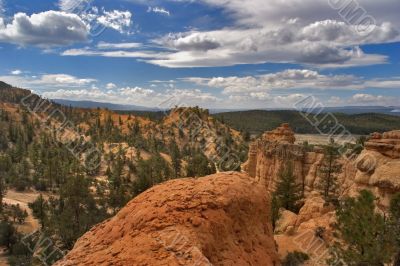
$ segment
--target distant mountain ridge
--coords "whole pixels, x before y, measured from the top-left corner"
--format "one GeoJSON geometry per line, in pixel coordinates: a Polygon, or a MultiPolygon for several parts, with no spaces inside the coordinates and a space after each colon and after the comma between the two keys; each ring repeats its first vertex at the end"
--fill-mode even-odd
{"type": "Polygon", "coordinates": [[[59,104],[80,108],[106,108],[110,110],[121,111],[160,111],[160,109],[134,105],[129,105],[117,104],[100,102],[90,101],[79,101],[60,99],[53,99],[51,100],[59,104]]]}
{"type": "MultiPolygon", "coordinates": [[[[63,105],[81,108],[106,108],[110,110],[119,111],[139,111],[156,112],[161,110],[155,107],[148,107],[133,105],[116,104],[112,103],[105,102],[87,101],[80,101],[61,99],[51,99],[55,102],[63,105]]],[[[371,106],[344,106],[342,107],[327,107],[323,108],[322,112],[325,113],[331,112],[336,113],[352,114],[375,113],[383,114],[400,115],[400,107],[371,106]]],[[[253,111],[257,111],[252,109],[215,109],[210,109],[210,113],[214,114],[232,112],[253,111]]],[[[282,108],[261,108],[256,110],[269,111],[295,111],[294,109],[282,108]]]]}

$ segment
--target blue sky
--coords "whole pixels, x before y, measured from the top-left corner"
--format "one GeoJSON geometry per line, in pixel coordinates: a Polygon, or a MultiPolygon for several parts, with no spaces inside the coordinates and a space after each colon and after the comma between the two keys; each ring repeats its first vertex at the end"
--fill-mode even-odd
{"type": "Polygon", "coordinates": [[[253,108],[292,107],[303,98],[312,95],[325,106],[364,105],[400,105],[400,53],[400,3],[396,0],[302,0],[270,0],[267,5],[265,0],[118,0],[114,1],[96,0],[62,0],[56,1],[0,0],[0,79],[13,85],[30,89],[46,97],[76,100],[88,100],[157,107],[168,101],[184,105],[198,105],[209,108],[253,108]]]}

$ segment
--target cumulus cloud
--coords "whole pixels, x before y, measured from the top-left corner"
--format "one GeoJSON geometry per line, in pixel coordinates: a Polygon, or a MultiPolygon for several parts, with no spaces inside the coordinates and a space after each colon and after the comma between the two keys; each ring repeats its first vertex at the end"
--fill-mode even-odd
{"type": "Polygon", "coordinates": [[[57,87],[70,88],[74,88],[85,87],[93,84],[97,82],[97,79],[87,78],[79,78],[72,75],[64,74],[46,74],[38,76],[29,76],[19,75],[23,73],[18,74],[14,74],[10,76],[0,76],[0,80],[4,81],[15,86],[26,88],[30,88],[49,89],[57,87]]]}
{"type": "Polygon", "coordinates": [[[34,81],[34,83],[41,84],[57,86],[84,86],[93,83],[97,81],[96,79],[91,79],[87,78],[83,79],[75,77],[75,76],[64,74],[47,74],[41,76],[40,80],[34,81]]]}
{"type": "Polygon", "coordinates": [[[117,85],[113,83],[108,83],[106,86],[107,89],[111,90],[117,88],[117,85]]]}
{"type": "Polygon", "coordinates": [[[202,78],[197,78],[195,77],[182,79],[185,81],[194,83],[198,85],[224,89],[224,93],[228,94],[230,93],[253,92],[282,89],[302,89],[306,88],[317,89],[331,89],[335,88],[344,89],[357,89],[361,88],[362,82],[356,77],[352,75],[324,75],[317,72],[317,71],[305,69],[289,69],[284,71],[255,76],[248,76],[240,77],[236,76],[226,77],[202,78]]]}
{"type": "Polygon", "coordinates": [[[96,18],[97,22],[104,26],[115,30],[121,33],[129,33],[129,30],[132,24],[131,17],[132,19],[132,13],[129,11],[125,11],[117,10],[107,11],[103,10],[102,14],[96,18]]]}
{"type": "Polygon", "coordinates": [[[43,47],[60,46],[68,45],[79,42],[83,42],[87,41],[88,29],[86,25],[79,16],[57,11],[47,11],[37,14],[33,14],[30,16],[24,13],[19,13],[15,14],[12,20],[8,25],[0,21],[0,42],[5,42],[14,43],[22,46],[29,45],[35,45],[43,47]]]}
{"type": "Polygon", "coordinates": [[[269,0],[267,5],[264,0],[252,0],[246,1],[246,5],[242,0],[200,0],[204,3],[224,9],[239,25],[250,26],[262,26],[268,24],[272,26],[281,24],[282,18],[302,20],[306,23],[312,23],[316,21],[322,21],[328,18],[335,18],[344,20],[338,12],[348,7],[348,11],[354,11],[361,12],[362,15],[358,20],[357,17],[348,16],[347,22],[355,25],[361,21],[364,16],[372,15],[379,24],[386,21],[393,23],[396,27],[400,26],[400,19],[398,15],[398,0],[392,0],[379,1],[369,0],[358,0],[356,7],[351,6],[351,1],[330,1],[308,0],[301,1],[295,0],[288,0],[284,1],[278,0],[269,0]],[[340,3],[333,6],[329,3],[340,3]]]}
{"type": "Polygon", "coordinates": [[[19,75],[23,73],[21,70],[17,69],[10,72],[12,73],[10,74],[15,75],[19,75]]]}
{"type": "Polygon", "coordinates": [[[354,33],[353,26],[340,21],[326,20],[304,25],[299,22],[287,22],[283,25],[274,27],[265,26],[260,28],[251,28],[247,29],[233,28],[204,32],[189,32],[177,34],[171,34],[154,41],[158,44],[173,50],[166,59],[156,58],[147,62],[167,67],[192,67],[223,66],[239,64],[253,64],[269,62],[286,63],[298,63],[326,67],[334,67],[360,65],[379,64],[387,61],[387,56],[367,54],[360,49],[359,45],[374,43],[392,42],[399,39],[399,32],[391,25],[387,23],[376,27],[375,32],[366,38],[361,37],[354,33]],[[207,53],[198,53],[202,51],[207,53]]]}
{"type": "Polygon", "coordinates": [[[93,4],[93,0],[59,0],[58,5],[61,10],[68,13],[72,13],[77,15],[85,22],[87,26],[91,31],[92,35],[97,35],[101,33],[105,28],[109,28],[117,31],[122,34],[126,34],[131,33],[130,28],[132,24],[132,13],[126,9],[125,11],[119,10],[113,10],[107,11],[104,7],[100,8],[94,5],[93,4]]]}
{"type": "MultiPolygon", "coordinates": [[[[297,63],[319,67],[330,68],[377,64],[386,63],[388,58],[384,55],[366,53],[358,46],[366,44],[392,42],[399,39],[399,33],[391,24],[387,23],[377,26],[374,32],[366,38],[362,38],[353,33],[353,26],[342,22],[331,20],[320,21],[305,25],[297,21],[288,20],[282,25],[274,27],[248,28],[226,28],[221,30],[207,31],[194,31],[169,34],[152,41],[157,45],[163,47],[164,51],[151,52],[151,49],[142,54],[129,51],[121,44],[119,52],[114,52],[116,57],[136,57],[149,63],[166,67],[202,67],[225,66],[240,64],[254,64],[270,62],[279,63],[297,63]]],[[[114,56],[109,53],[103,53],[90,48],[91,52],[72,53],[68,51],[63,55],[85,55],[114,56]]]]}
{"type": "Polygon", "coordinates": [[[353,105],[362,105],[369,106],[373,105],[392,106],[398,106],[400,101],[400,97],[396,96],[387,96],[379,94],[378,95],[365,93],[360,93],[353,95],[349,100],[348,98],[347,103],[353,105]]]}
{"type": "Polygon", "coordinates": [[[290,95],[278,96],[274,97],[274,101],[279,104],[287,107],[292,106],[296,103],[300,101],[304,98],[307,97],[303,94],[288,94],[290,95]]]}
{"type": "Polygon", "coordinates": [[[167,54],[155,54],[153,58],[145,58],[145,62],[165,67],[202,67],[225,66],[240,64],[277,63],[296,63],[325,68],[332,68],[379,64],[388,62],[387,56],[383,55],[366,53],[359,47],[362,45],[395,42],[400,40],[400,20],[397,13],[398,3],[394,0],[388,0],[383,3],[370,0],[360,0],[360,6],[365,9],[359,11],[369,11],[375,15],[376,24],[370,34],[360,34],[360,26],[354,17],[347,18],[341,17],[337,9],[330,7],[328,3],[315,0],[306,0],[299,4],[298,0],[290,0],[286,1],[272,0],[266,5],[263,0],[248,0],[244,5],[242,0],[201,0],[201,2],[224,9],[226,14],[233,18],[234,25],[222,29],[209,31],[193,31],[169,34],[153,41],[171,51],[167,54]]]}
{"type": "Polygon", "coordinates": [[[214,37],[196,32],[194,33],[189,33],[185,35],[181,34],[170,34],[159,40],[157,40],[158,43],[167,47],[171,49],[187,51],[206,51],[216,49],[220,47],[220,43],[214,37]]]}
{"type": "Polygon", "coordinates": [[[116,103],[144,105],[150,107],[156,107],[167,101],[171,101],[173,98],[173,102],[188,106],[204,104],[209,104],[210,102],[214,102],[218,100],[215,96],[197,89],[170,89],[163,92],[157,92],[151,89],[139,87],[126,87],[113,90],[104,91],[94,86],[90,88],[78,89],[59,89],[55,91],[46,91],[42,93],[43,96],[54,99],[70,99],[87,100],[116,103]]]}
{"type": "Polygon", "coordinates": [[[386,103],[390,101],[391,99],[391,97],[387,97],[380,95],[362,94],[356,94],[352,96],[352,98],[348,101],[351,103],[362,104],[381,103],[386,103]]]}

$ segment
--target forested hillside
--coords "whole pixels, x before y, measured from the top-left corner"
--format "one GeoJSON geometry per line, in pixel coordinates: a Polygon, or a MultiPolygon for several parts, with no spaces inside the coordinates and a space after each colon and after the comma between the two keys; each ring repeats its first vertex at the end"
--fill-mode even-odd
{"type": "MultiPolygon", "coordinates": [[[[240,164],[246,160],[247,146],[239,132],[230,128],[211,117],[208,112],[197,107],[191,108],[179,108],[172,110],[159,119],[151,119],[130,114],[117,113],[103,109],[85,109],[62,106],[41,98],[27,90],[19,89],[1,82],[0,87],[0,235],[1,245],[7,246],[10,252],[10,264],[15,265],[24,265],[32,260],[31,253],[21,241],[26,241],[26,236],[19,230],[27,216],[27,211],[16,205],[7,205],[2,201],[8,191],[36,193],[38,199],[29,205],[33,215],[39,222],[43,233],[55,244],[54,248],[65,250],[71,249],[77,239],[94,225],[112,216],[131,199],[154,185],[171,179],[190,176],[195,177],[214,173],[218,170],[240,170],[240,164]]],[[[53,255],[47,258],[49,263],[54,262],[61,253],[55,251],[53,255]]],[[[40,237],[35,234],[28,239],[40,237]]]]}
{"type": "MultiPolygon", "coordinates": [[[[314,114],[307,114],[294,111],[266,111],[261,110],[257,111],[248,111],[221,113],[212,115],[222,122],[237,130],[247,131],[253,134],[258,134],[267,130],[271,130],[277,127],[284,122],[289,123],[295,132],[301,134],[319,134],[318,130],[304,117],[308,117],[312,121],[326,121],[330,119],[323,119],[328,114],[320,114],[315,119],[314,114]]],[[[370,113],[364,114],[348,115],[341,113],[334,113],[333,115],[337,121],[353,134],[364,135],[376,132],[383,132],[393,130],[400,128],[400,117],[382,114],[370,113]]]]}

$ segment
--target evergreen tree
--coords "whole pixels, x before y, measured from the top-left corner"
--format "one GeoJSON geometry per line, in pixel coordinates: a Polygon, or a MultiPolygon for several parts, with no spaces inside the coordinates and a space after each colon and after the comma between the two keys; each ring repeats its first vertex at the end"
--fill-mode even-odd
{"type": "Polygon", "coordinates": [[[7,190],[6,179],[6,175],[8,171],[7,161],[6,157],[2,156],[0,156],[0,213],[2,212],[3,208],[3,199],[6,194],[7,190]]]}
{"type": "Polygon", "coordinates": [[[390,205],[390,212],[392,227],[392,231],[395,235],[397,240],[397,254],[395,258],[394,266],[399,266],[400,264],[400,193],[396,193],[391,200],[390,205]]]}
{"type": "Polygon", "coordinates": [[[296,182],[296,179],[293,173],[293,168],[292,164],[287,164],[289,165],[280,172],[280,178],[277,184],[276,189],[274,193],[276,200],[280,207],[284,208],[287,210],[297,213],[299,209],[299,202],[302,198],[302,189],[301,185],[296,182]]]}
{"type": "Polygon", "coordinates": [[[175,179],[176,178],[180,177],[181,173],[181,156],[179,148],[175,141],[171,141],[173,142],[170,145],[170,153],[172,162],[172,166],[174,174],[175,179]]]}
{"type": "Polygon", "coordinates": [[[77,170],[76,174],[70,177],[66,183],[61,189],[60,194],[60,198],[50,205],[56,208],[51,211],[54,215],[50,218],[54,221],[54,229],[61,238],[62,242],[67,248],[71,248],[76,240],[78,238],[87,231],[95,224],[105,218],[105,214],[100,212],[97,206],[94,198],[89,188],[90,184],[88,180],[84,176],[80,170],[77,170]]]}
{"type": "Polygon", "coordinates": [[[320,172],[320,180],[319,188],[325,200],[326,201],[335,203],[338,199],[339,188],[338,184],[337,177],[341,170],[341,165],[337,161],[340,155],[339,150],[339,146],[335,143],[333,139],[331,139],[329,145],[325,146],[324,159],[321,166],[319,170],[320,172]]]}
{"type": "Polygon", "coordinates": [[[32,210],[33,216],[37,219],[38,219],[40,223],[42,228],[44,228],[45,224],[47,223],[48,215],[48,209],[49,207],[47,202],[43,197],[41,193],[36,200],[34,202],[30,203],[29,202],[29,206],[32,210]]]}
{"type": "Polygon", "coordinates": [[[189,177],[199,177],[208,175],[213,174],[217,171],[216,170],[214,163],[208,160],[208,158],[200,151],[196,151],[192,153],[192,154],[189,158],[186,170],[188,178],[189,177]]]}
{"type": "Polygon", "coordinates": [[[271,221],[273,230],[275,230],[277,221],[279,220],[280,216],[280,204],[275,194],[272,195],[271,206],[271,221]]]}
{"type": "Polygon", "coordinates": [[[375,212],[375,197],[370,191],[363,190],[357,198],[347,198],[340,204],[336,212],[337,222],[336,226],[338,235],[344,243],[337,243],[333,250],[336,258],[338,257],[348,265],[361,266],[380,266],[390,262],[396,251],[396,247],[395,236],[391,230],[387,219],[382,215],[375,212]]]}

